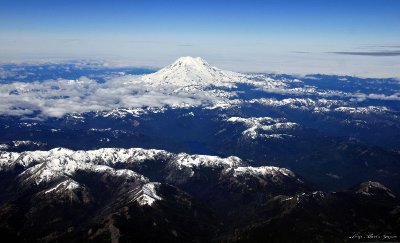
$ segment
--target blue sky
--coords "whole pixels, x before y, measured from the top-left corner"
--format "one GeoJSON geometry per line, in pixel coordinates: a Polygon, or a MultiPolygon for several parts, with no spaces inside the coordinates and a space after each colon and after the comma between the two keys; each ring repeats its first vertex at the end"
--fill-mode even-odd
{"type": "Polygon", "coordinates": [[[262,1],[177,1],[124,1],[28,0],[0,0],[0,55],[3,62],[19,60],[77,58],[103,59],[114,63],[138,65],[162,66],[183,55],[203,56],[213,64],[234,70],[247,71],[304,72],[337,72],[341,70],[355,74],[372,67],[378,68],[376,75],[395,73],[395,69],[399,68],[400,32],[400,0],[338,0],[332,1],[324,0],[292,1],[288,0],[262,1]]]}

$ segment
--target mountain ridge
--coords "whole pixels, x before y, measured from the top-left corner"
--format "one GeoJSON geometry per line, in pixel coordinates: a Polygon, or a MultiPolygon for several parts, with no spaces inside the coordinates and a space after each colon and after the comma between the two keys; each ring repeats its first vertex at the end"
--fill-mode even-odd
{"type": "Polygon", "coordinates": [[[378,222],[380,228],[392,227],[394,234],[398,228],[398,200],[391,190],[376,182],[368,182],[350,190],[341,192],[312,191],[307,184],[288,169],[270,166],[251,167],[237,157],[222,158],[215,156],[193,155],[181,153],[175,154],[163,150],[129,149],[110,148],[87,151],[77,151],[61,148],[56,148],[49,151],[35,151],[18,153],[0,152],[0,230],[5,240],[16,242],[31,242],[39,239],[43,242],[85,242],[91,240],[98,242],[108,242],[112,239],[122,242],[227,242],[262,242],[269,240],[276,242],[290,242],[299,237],[312,242],[322,239],[332,239],[339,241],[354,231],[367,232],[378,222]],[[297,228],[292,225],[299,220],[303,221],[297,228]],[[293,228],[292,234],[283,231],[288,228],[293,228]],[[354,217],[361,219],[353,226],[354,217]],[[43,174],[45,179],[37,181],[43,174]],[[318,211],[318,218],[313,214],[318,211]]]}

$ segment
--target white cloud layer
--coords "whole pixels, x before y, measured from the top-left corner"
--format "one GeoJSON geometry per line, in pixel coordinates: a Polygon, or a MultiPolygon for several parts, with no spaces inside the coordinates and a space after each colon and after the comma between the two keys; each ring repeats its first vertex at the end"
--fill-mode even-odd
{"type": "Polygon", "coordinates": [[[153,87],[146,84],[137,82],[131,83],[127,82],[123,82],[119,79],[114,79],[102,84],[88,78],[83,77],[77,80],[56,80],[41,82],[24,83],[18,82],[0,85],[0,114],[17,116],[30,115],[38,111],[40,116],[49,117],[61,117],[68,113],[78,113],[102,110],[110,110],[123,107],[152,107],[175,106],[195,106],[210,103],[219,99],[211,96],[200,90],[189,92],[184,92],[176,91],[173,86],[166,87],[153,87]]]}

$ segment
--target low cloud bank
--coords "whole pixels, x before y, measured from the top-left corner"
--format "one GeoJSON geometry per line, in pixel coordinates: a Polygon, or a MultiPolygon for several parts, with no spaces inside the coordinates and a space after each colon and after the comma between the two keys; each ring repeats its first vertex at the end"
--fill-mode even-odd
{"type": "Polygon", "coordinates": [[[75,80],[56,80],[41,82],[24,83],[18,82],[0,85],[0,115],[24,116],[31,115],[36,113],[43,117],[62,117],[66,114],[71,113],[81,113],[83,112],[112,110],[117,108],[179,106],[197,106],[215,101],[218,98],[209,96],[202,90],[191,92],[184,92],[176,91],[175,87],[153,87],[147,84],[136,82],[121,82],[117,79],[113,79],[105,83],[100,83],[85,77],[75,80]]]}

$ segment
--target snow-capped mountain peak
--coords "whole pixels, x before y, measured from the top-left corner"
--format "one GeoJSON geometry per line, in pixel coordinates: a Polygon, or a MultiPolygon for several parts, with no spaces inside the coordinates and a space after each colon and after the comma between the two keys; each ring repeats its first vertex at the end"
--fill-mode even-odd
{"type": "Polygon", "coordinates": [[[205,60],[200,57],[196,57],[187,56],[183,57],[180,57],[172,64],[168,66],[197,66],[197,68],[201,67],[202,66],[206,66],[211,67],[205,60]]]}
{"type": "Polygon", "coordinates": [[[207,86],[211,85],[220,86],[231,86],[235,82],[244,82],[248,80],[243,74],[222,70],[212,66],[200,57],[193,57],[187,56],[178,58],[175,62],[152,74],[142,76],[141,79],[146,82],[157,85],[165,85],[188,86],[207,86]]]}

